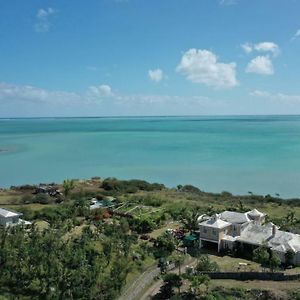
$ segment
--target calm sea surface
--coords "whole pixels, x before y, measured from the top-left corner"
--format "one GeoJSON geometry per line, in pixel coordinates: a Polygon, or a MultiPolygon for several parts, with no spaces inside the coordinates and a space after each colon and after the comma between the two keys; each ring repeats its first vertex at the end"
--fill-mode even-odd
{"type": "Polygon", "coordinates": [[[258,116],[254,117],[175,117],[133,118],[17,119],[0,119],[0,187],[29,183],[60,181],[66,178],[88,178],[92,176],[127,178],[138,178],[163,183],[169,186],[180,184],[193,184],[204,190],[216,192],[225,190],[235,193],[246,193],[250,191],[261,194],[279,194],[284,197],[300,197],[300,116],[258,116]]]}

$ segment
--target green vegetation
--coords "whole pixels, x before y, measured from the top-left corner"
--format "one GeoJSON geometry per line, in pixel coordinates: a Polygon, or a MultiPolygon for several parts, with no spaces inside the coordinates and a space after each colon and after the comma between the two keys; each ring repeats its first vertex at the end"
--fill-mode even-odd
{"type": "MultiPolygon", "coordinates": [[[[279,267],[278,257],[272,255],[262,247],[254,251],[254,258],[258,263],[227,256],[222,257],[209,253],[199,257],[193,276],[185,275],[181,267],[186,256],[182,237],[177,238],[171,230],[178,230],[187,237],[191,237],[197,229],[197,217],[202,214],[213,214],[224,210],[245,211],[256,208],[268,214],[268,221],[272,221],[285,229],[300,234],[300,199],[284,200],[269,196],[259,196],[251,194],[244,196],[234,196],[227,192],[217,194],[204,192],[190,185],[169,189],[160,184],[153,184],[140,180],[118,180],[114,178],[104,179],[94,178],[87,181],[67,180],[61,185],[51,185],[56,190],[61,190],[64,195],[36,192],[36,186],[22,186],[0,191],[0,206],[22,212],[24,219],[34,222],[32,229],[17,227],[10,229],[0,229],[0,295],[7,299],[115,299],[121,294],[125,287],[133,281],[137,275],[154,266],[160,266],[162,273],[166,273],[162,289],[155,299],[165,299],[166,295],[173,299],[256,299],[257,293],[238,287],[230,287],[221,288],[215,284],[216,280],[210,280],[201,272],[210,271],[237,271],[238,262],[247,262],[250,270],[261,270],[268,267],[273,272],[279,267]],[[89,207],[92,197],[109,204],[113,201],[114,209],[100,208],[91,211],[89,207]],[[179,269],[179,274],[168,273],[168,263],[174,263],[179,269]]],[[[287,261],[293,261],[292,253],[287,253],[287,261]]],[[[291,289],[290,294],[297,295],[296,289],[291,289]]]]}
{"type": "Polygon", "coordinates": [[[257,248],[253,251],[253,260],[261,264],[263,268],[264,267],[269,267],[272,272],[273,272],[279,268],[281,264],[281,261],[277,254],[273,253],[275,252],[270,252],[266,245],[265,244],[257,248]]]}

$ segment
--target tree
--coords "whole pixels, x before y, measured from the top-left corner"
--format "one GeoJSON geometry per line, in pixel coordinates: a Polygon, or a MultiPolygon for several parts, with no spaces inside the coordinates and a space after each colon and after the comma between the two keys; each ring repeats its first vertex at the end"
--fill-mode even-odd
{"type": "Polygon", "coordinates": [[[185,210],[184,214],[181,220],[184,225],[185,229],[186,229],[189,231],[193,231],[198,229],[198,223],[197,219],[198,215],[198,211],[195,209],[191,210],[185,210]]]}
{"type": "Polygon", "coordinates": [[[174,237],[169,233],[165,233],[165,234],[157,238],[154,243],[153,248],[153,253],[156,258],[167,257],[172,254],[176,247],[175,246],[174,237]]]}
{"type": "Polygon", "coordinates": [[[269,260],[269,263],[270,271],[273,272],[279,269],[280,265],[281,265],[281,261],[279,257],[276,253],[272,252],[271,256],[269,260]]]}
{"type": "Polygon", "coordinates": [[[68,198],[71,191],[72,190],[74,189],[75,185],[75,184],[74,180],[71,180],[67,179],[63,181],[63,193],[66,200],[68,198]]]}
{"type": "Polygon", "coordinates": [[[204,285],[205,285],[206,289],[206,295],[209,287],[210,277],[206,275],[195,275],[193,276],[189,277],[190,285],[190,289],[193,295],[196,297],[201,295],[201,286],[204,285]]]}
{"type": "Polygon", "coordinates": [[[207,256],[209,255],[201,255],[198,261],[196,268],[197,273],[206,272],[215,272],[219,271],[219,267],[217,263],[210,260],[211,259],[207,256]]]}
{"type": "Polygon", "coordinates": [[[181,275],[181,266],[185,258],[183,255],[173,255],[170,257],[170,261],[174,262],[175,266],[178,266],[179,271],[179,275],[181,275]]]}
{"type": "Polygon", "coordinates": [[[180,293],[180,288],[182,284],[182,281],[181,276],[178,275],[173,273],[169,273],[165,275],[164,275],[163,279],[164,283],[160,290],[160,295],[162,299],[170,299],[174,294],[174,290],[172,289],[176,288],[178,289],[178,293],[180,293]]]}
{"type": "Polygon", "coordinates": [[[130,228],[140,234],[148,233],[152,231],[155,227],[155,225],[151,218],[147,217],[143,216],[145,217],[138,218],[134,218],[129,220],[130,228]]]}
{"type": "Polygon", "coordinates": [[[265,243],[262,244],[262,245],[257,248],[253,251],[253,260],[259,263],[264,267],[266,267],[268,265],[270,257],[270,255],[268,251],[268,249],[265,243]]]}
{"type": "Polygon", "coordinates": [[[294,259],[295,253],[290,249],[286,251],[285,256],[285,263],[286,265],[290,265],[294,263],[294,259]]]}

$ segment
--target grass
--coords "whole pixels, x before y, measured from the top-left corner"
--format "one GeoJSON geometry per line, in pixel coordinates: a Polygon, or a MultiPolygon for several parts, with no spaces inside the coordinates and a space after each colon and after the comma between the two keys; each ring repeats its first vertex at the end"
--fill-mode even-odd
{"type": "Polygon", "coordinates": [[[19,203],[21,199],[22,195],[22,193],[16,191],[10,190],[0,190],[0,205],[7,205],[19,203]]]}
{"type": "Polygon", "coordinates": [[[260,289],[264,290],[268,289],[277,290],[292,290],[299,289],[299,281],[261,281],[255,280],[241,281],[228,279],[224,280],[215,279],[210,282],[211,287],[217,287],[219,286],[227,288],[233,288],[254,289],[260,289]]]}
{"type": "MultiPolygon", "coordinates": [[[[211,207],[219,211],[225,210],[234,206],[236,209],[239,204],[239,200],[241,200],[245,208],[250,210],[256,208],[267,214],[272,219],[282,218],[286,216],[288,212],[293,211],[296,217],[300,219],[300,206],[293,206],[283,203],[285,202],[279,203],[269,202],[257,200],[253,200],[249,198],[240,198],[232,196],[222,198],[212,194],[195,194],[183,192],[179,192],[174,189],[167,189],[159,191],[147,192],[141,191],[135,194],[134,193],[134,197],[139,196],[143,197],[147,196],[162,200],[162,204],[161,208],[169,208],[175,205],[178,205],[184,207],[195,207],[199,209],[199,211],[206,208],[211,207]]],[[[130,196],[128,200],[130,201],[130,196]]]]}
{"type": "Polygon", "coordinates": [[[17,205],[7,205],[6,208],[11,209],[17,211],[25,208],[31,211],[37,211],[41,210],[45,208],[50,208],[55,207],[58,205],[56,204],[45,204],[33,203],[29,203],[31,204],[17,205]]]}
{"type": "Polygon", "coordinates": [[[261,265],[257,263],[246,259],[238,258],[227,256],[219,256],[211,254],[209,254],[210,259],[218,264],[220,268],[220,271],[226,272],[233,271],[243,271],[245,272],[250,271],[248,272],[255,271],[262,271],[261,265]],[[239,267],[239,263],[247,264],[248,265],[239,267]]]}
{"type": "Polygon", "coordinates": [[[176,229],[180,227],[180,223],[176,222],[169,222],[168,224],[151,232],[149,235],[153,238],[156,238],[161,235],[165,232],[168,230],[166,229],[176,229]]]}

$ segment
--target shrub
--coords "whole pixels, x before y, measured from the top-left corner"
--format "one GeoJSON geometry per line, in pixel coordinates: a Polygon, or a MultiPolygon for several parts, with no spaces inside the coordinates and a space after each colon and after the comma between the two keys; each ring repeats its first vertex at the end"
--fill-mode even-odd
{"type": "Polygon", "coordinates": [[[174,239],[172,235],[168,233],[165,234],[157,238],[154,243],[153,248],[153,253],[155,257],[156,258],[167,257],[172,254],[172,253],[175,249],[175,244],[174,239]]]}
{"type": "Polygon", "coordinates": [[[210,260],[211,259],[207,256],[209,255],[202,255],[199,259],[198,264],[197,262],[196,270],[198,273],[205,272],[215,272],[219,271],[219,267],[217,263],[210,260]]]}
{"type": "Polygon", "coordinates": [[[35,197],[31,195],[27,194],[26,194],[22,196],[21,201],[22,204],[29,204],[35,202],[35,197]]]}
{"type": "Polygon", "coordinates": [[[108,178],[104,180],[101,187],[107,191],[117,192],[134,193],[140,190],[148,191],[161,190],[164,188],[164,185],[156,183],[152,184],[142,180],[135,180],[137,179],[131,180],[118,180],[114,178],[108,178]]]}
{"type": "Polygon", "coordinates": [[[53,202],[53,199],[47,194],[40,193],[36,195],[33,200],[35,203],[44,204],[48,204],[53,202]]]}
{"type": "Polygon", "coordinates": [[[179,189],[181,190],[179,191],[185,192],[198,194],[201,193],[201,190],[198,188],[192,185],[185,185],[179,189]]]}

